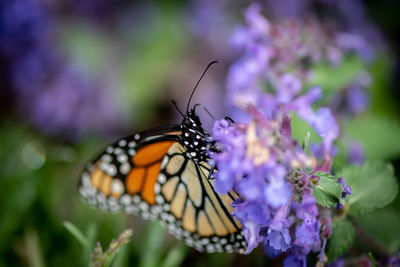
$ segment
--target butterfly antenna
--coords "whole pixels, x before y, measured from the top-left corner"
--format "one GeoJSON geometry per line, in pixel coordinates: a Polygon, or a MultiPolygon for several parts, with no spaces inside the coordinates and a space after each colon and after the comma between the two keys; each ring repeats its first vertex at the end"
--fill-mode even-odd
{"type": "Polygon", "coordinates": [[[180,110],[177,105],[176,101],[175,100],[171,100],[172,103],[175,108],[182,116],[183,118],[184,116],[184,115],[180,110]]]}
{"type": "Polygon", "coordinates": [[[195,86],[190,96],[188,101],[187,106],[186,112],[188,112],[191,100],[200,82],[207,71],[210,67],[212,65],[216,63],[218,63],[221,61],[217,60],[213,60],[213,61],[209,63],[201,76],[195,86]]]}
{"type": "Polygon", "coordinates": [[[211,118],[212,119],[215,121],[216,120],[215,118],[209,110],[203,105],[198,103],[199,104],[195,104],[194,108],[199,107],[203,108],[205,111],[211,118]]]}

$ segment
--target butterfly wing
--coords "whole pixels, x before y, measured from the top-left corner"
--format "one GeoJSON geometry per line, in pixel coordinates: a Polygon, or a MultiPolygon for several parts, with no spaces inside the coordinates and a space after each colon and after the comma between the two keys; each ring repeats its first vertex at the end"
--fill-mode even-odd
{"type": "Polygon", "coordinates": [[[116,211],[121,211],[131,214],[138,214],[145,219],[160,219],[163,224],[167,226],[168,230],[179,239],[183,239],[186,244],[195,248],[200,251],[213,252],[238,252],[243,253],[247,245],[243,237],[240,224],[230,215],[233,211],[230,205],[238,196],[233,192],[222,196],[214,191],[211,180],[209,180],[210,167],[204,162],[195,162],[180,142],[180,125],[173,125],[132,135],[121,139],[109,146],[93,161],[86,166],[81,176],[79,191],[82,197],[91,204],[103,210],[116,211]]]}
{"type": "Polygon", "coordinates": [[[156,218],[157,210],[155,201],[154,188],[160,169],[161,162],[171,145],[179,141],[180,129],[179,125],[172,125],[135,134],[121,139],[110,145],[94,160],[87,165],[82,173],[79,185],[79,191],[81,196],[89,203],[103,210],[118,211],[122,211],[135,214],[139,213],[143,218],[156,218]]]}
{"type": "Polygon", "coordinates": [[[176,143],[171,146],[163,160],[156,190],[156,202],[162,209],[160,216],[161,221],[166,225],[170,232],[180,239],[183,239],[186,244],[195,248],[200,251],[213,252],[244,252],[247,244],[243,237],[240,223],[231,216],[233,210],[230,204],[238,197],[235,192],[223,195],[218,194],[213,188],[212,181],[208,179],[211,168],[204,162],[198,163],[192,159],[180,143],[176,143]]]}

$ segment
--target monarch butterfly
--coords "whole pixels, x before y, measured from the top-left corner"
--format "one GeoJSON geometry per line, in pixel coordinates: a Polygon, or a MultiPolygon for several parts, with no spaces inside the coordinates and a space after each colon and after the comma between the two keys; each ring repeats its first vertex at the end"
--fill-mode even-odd
{"type": "Polygon", "coordinates": [[[206,68],[196,85],[188,101],[185,115],[175,106],[183,116],[183,122],[178,125],[170,125],[134,134],[120,139],[108,146],[100,155],[87,165],[81,175],[79,186],[80,195],[89,203],[103,210],[120,211],[130,214],[138,214],[145,219],[160,220],[171,233],[188,245],[202,252],[237,252],[242,253],[246,250],[247,244],[242,234],[241,224],[231,214],[233,210],[230,204],[239,197],[233,190],[223,196],[214,190],[212,176],[214,169],[207,164],[208,157],[207,150],[216,150],[210,135],[202,126],[199,117],[195,114],[196,105],[189,111],[190,100],[200,81],[209,67],[218,61],[213,61],[206,68]]]}

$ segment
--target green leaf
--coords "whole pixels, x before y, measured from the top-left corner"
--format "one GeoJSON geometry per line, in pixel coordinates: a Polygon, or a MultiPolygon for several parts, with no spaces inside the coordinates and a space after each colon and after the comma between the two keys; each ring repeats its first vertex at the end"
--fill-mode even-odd
{"type": "Polygon", "coordinates": [[[370,159],[390,159],[400,155],[400,142],[394,142],[400,137],[400,121],[387,117],[371,114],[365,114],[365,116],[360,117],[356,117],[346,123],[344,131],[349,133],[354,139],[358,140],[363,144],[367,158],[370,159]]]}
{"type": "Polygon", "coordinates": [[[162,254],[161,245],[162,247],[164,236],[164,229],[159,222],[152,222],[148,224],[146,236],[143,241],[141,246],[142,250],[141,252],[138,267],[150,267],[159,265],[162,254]]]}
{"type": "Polygon", "coordinates": [[[293,112],[294,113],[291,113],[292,117],[291,121],[292,135],[293,139],[297,140],[299,144],[304,144],[308,146],[309,143],[319,143],[321,142],[321,138],[309,124],[300,118],[299,118],[297,114],[293,112]]]}
{"type": "Polygon", "coordinates": [[[342,169],[339,176],[343,176],[346,180],[347,184],[351,186],[352,190],[352,193],[349,197],[349,214],[356,216],[369,212],[377,208],[381,208],[391,203],[397,195],[398,189],[398,185],[394,173],[393,167],[389,164],[379,161],[370,161],[358,166],[350,166],[342,169]]]}
{"type": "Polygon", "coordinates": [[[382,209],[379,209],[369,213],[364,214],[356,218],[356,220],[361,229],[362,229],[377,242],[384,247],[393,254],[397,252],[400,248],[400,216],[399,212],[392,208],[386,208],[382,209]]]}
{"type": "Polygon", "coordinates": [[[336,177],[324,172],[318,172],[314,174],[319,177],[319,183],[314,189],[313,194],[316,199],[318,204],[325,207],[334,207],[340,202],[342,190],[341,186],[336,177]]]}
{"type": "Polygon", "coordinates": [[[371,263],[373,267],[376,267],[375,259],[374,258],[372,252],[369,252],[368,255],[371,263]]]}
{"type": "Polygon", "coordinates": [[[313,77],[310,86],[316,85],[320,86],[323,90],[323,95],[328,95],[333,92],[340,90],[349,85],[363,69],[365,65],[360,58],[355,56],[351,56],[343,59],[342,63],[338,66],[332,66],[332,64],[325,62],[318,64],[313,67],[313,77]]]}
{"type": "Polygon", "coordinates": [[[328,242],[327,249],[327,254],[329,263],[330,262],[334,261],[337,257],[343,255],[349,248],[352,244],[354,239],[355,233],[354,228],[351,222],[346,219],[342,219],[344,220],[334,221],[332,227],[333,232],[328,242]]]}
{"type": "Polygon", "coordinates": [[[171,267],[180,266],[185,257],[186,253],[187,255],[188,248],[186,245],[182,244],[180,244],[172,249],[167,253],[166,257],[162,262],[161,266],[164,267],[171,267]]]}
{"type": "Polygon", "coordinates": [[[81,243],[84,248],[88,248],[90,245],[89,241],[88,240],[80,230],[73,224],[71,222],[65,221],[63,224],[66,229],[81,243]]]}

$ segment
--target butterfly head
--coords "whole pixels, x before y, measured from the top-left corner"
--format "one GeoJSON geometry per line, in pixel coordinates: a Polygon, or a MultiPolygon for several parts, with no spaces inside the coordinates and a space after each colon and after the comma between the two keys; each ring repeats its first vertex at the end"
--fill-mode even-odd
{"type": "Polygon", "coordinates": [[[208,159],[207,152],[213,145],[214,143],[209,133],[202,127],[200,119],[196,114],[194,108],[186,113],[183,120],[181,124],[183,145],[192,158],[196,161],[205,161],[208,159]]]}

